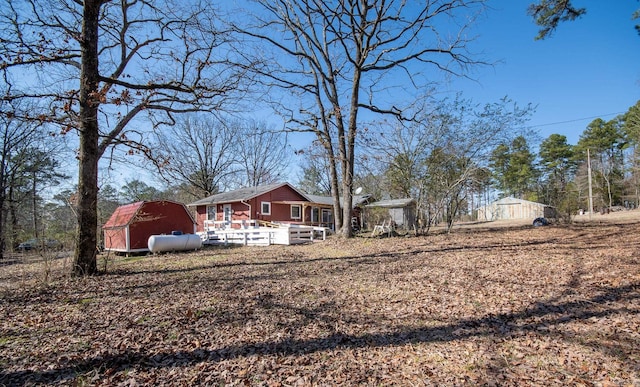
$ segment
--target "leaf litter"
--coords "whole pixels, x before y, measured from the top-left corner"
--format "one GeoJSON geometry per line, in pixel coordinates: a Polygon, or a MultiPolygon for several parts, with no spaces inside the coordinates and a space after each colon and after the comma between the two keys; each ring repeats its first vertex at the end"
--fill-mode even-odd
{"type": "Polygon", "coordinates": [[[153,255],[134,259],[113,256],[106,274],[93,278],[68,278],[68,262],[56,261],[45,283],[38,262],[0,266],[0,385],[134,386],[139,385],[252,385],[275,386],[340,385],[535,385],[640,386],[640,222],[532,227],[456,230],[452,233],[413,237],[333,239],[306,245],[255,247],[211,247],[192,253],[153,255]]]}

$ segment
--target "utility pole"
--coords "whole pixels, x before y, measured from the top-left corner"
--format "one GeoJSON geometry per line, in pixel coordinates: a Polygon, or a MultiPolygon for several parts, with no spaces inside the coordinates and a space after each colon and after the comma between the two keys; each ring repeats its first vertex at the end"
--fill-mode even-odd
{"type": "Polygon", "coordinates": [[[592,185],[591,168],[590,155],[590,151],[591,150],[587,149],[588,165],[588,177],[589,197],[589,218],[591,221],[593,210],[593,204],[592,185]]]}

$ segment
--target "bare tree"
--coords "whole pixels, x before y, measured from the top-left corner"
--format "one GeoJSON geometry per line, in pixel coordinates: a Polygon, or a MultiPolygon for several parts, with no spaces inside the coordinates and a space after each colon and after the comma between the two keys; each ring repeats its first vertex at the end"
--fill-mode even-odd
{"type": "Polygon", "coordinates": [[[239,172],[236,176],[236,185],[240,187],[247,187],[273,183],[280,181],[287,170],[291,157],[286,134],[272,127],[268,127],[266,123],[249,120],[247,121],[238,121],[232,126],[235,126],[235,145],[236,162],[239,167],[239,172]]]}
{"type": "Polygon", "coordinates": [[[244,77],[226,66],[225,35],[216,30],[216,17],[210,4],[164,0],[154,1],[60,0],[52,2],[33,0],[2,0],[0,7],[0,31],[2,42],[0,50],[0,68],[5,81],[11,85],[7,94],[1,97],[6,100],[28,99],[41,101],[43,109],[21,117],[26,120],[37,120],[60,124],[61,133],[76,132],[79,138],[78,227],[73,272],[77,275],[90,275],[97,272],[96,258],[98,162],[115,145],[125,145],[144,149],[142,132],[153,125],[174,122],[174,114],[199,110],[216,111],[239,86],[244,77]],[[25,77],[24,74],[36,74],[37,78],[25,77]],[[147,113],[146,119],[141,119],[142,113],[147,113]]]}
{"type": "Polygon", "coordinates": [[[0,116],[0,217],[0,258],[2,258],[7,240],[8,238],[11,242],[15,235],[13,235],[9,239],[6,226],[9,214],[12,208],[11,203],[17,194],[18,187],[17,187],[19,171],[24,170],[29,160],[19,156],[33,147],[36,141],[40,137],[41,127],[33,123],[25,122],[15,118],[16,107],[4,101],[0,101],[0,110],[6,113],[0,116]]]}
{"type": "Polygon", "coordinates": [[[438,101],[428,98],[415,114],[415,120],[405,125],[393,125],[389,128],[382,125],[368,131],[364,137],[365,143],[373,159],[386,166],[386,183],[389,188],[388,196],[410,196],[417,200],[420,221],[426,228],[439,219],[446,219],[450,228],[463,203],[467,200],[466,194],[482,180],[492,151],[497,145],[520,134],[530,134],[523,125],[532,111],[531,106],[519,107],[507,99],[481,106],[458,96],[454,99],[438,101]]]}
{"type": "Polygon", "coordinates": [[[468,55],[466,48],[469,38],[465,31],[482,4],[482,0],[431,1],[418,3],[399,0],[377,1],[367,0],[257,0],[251,3],[256,7],[248,11],[255,17],[235,23],[235,29],[246,37],[245,47],[254,46],[259,58],[248,56],[250,67],[261,75],[266,85],[290,94],[292,98],[274,101],[281,114],[286,115],[289,129],[313,133],[324,148],[330,163],[331,187],[334,204],[336,225],[343,236],[352,236],[350,217],[351,209],[356,140],[360,129],[360,112],[365,111],[403,118],[403,101],[400,95],[410,95],[412,90],[418,90],[431,82],[430,69],[456,75],[463,74],[467,67],[477,62],[468,55]],[[263,67],[252,67],[260,59],[263,67]],[[343,180],[339,185],[339,174],[343,180]],[[340,194],[343,200],[341,209],[340,194]]]}
{"type": "Polygon", "coordinates": [[[235,164],[237,138],[234,134],[234,128],[230,127],[227,123],[216,120],[210,115],[207,119],[203,116],[191,115],[180,120],[178,124],[167,128],[156,134],[151,153],[158,171],[165,181],[173,185],[179,184],[183,187],[195,198],[212,195],[224,190],[230,183],[233,175],[239,171],[235,164]]]}
{"type": "Polygon", "coordinates": [[[331,191],[331,180],[330,169],[328,159],[324,148],[315,141],[305,149],[301,149],[294,151],[301,161],[300,165],[301,169],[299,173],[297,186],[304,192],[317,195],[330,195],[331,191]]]}
{"type": "Polygon", "coordinates": [[[425,172],[425,161],[437,140],[438,132],[431,127],[414,122],[403,124],[403,122],[382,122],[362,136],[365,149],[368,149],[369,157],[381,168],[387,190],[386,195],[392,199],[412,197],[419,202],[422,195],[418,181],[425,172]]]}

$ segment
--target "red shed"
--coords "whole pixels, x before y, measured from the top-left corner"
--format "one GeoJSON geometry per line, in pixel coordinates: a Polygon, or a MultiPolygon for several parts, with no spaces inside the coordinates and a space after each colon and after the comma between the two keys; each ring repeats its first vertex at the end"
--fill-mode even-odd
{"type": "Polygon", "coordinates": [[[196,232],[196,223],[184,204],[163,200],[161,201],[143,201],[129,204],[118,207],[103,226],[105,250],[119,252],[141,252],[148,251],[148,240],[151,235],[171,234],[173,232],[180,232],[184,234],[191,234],[196,232]]]}

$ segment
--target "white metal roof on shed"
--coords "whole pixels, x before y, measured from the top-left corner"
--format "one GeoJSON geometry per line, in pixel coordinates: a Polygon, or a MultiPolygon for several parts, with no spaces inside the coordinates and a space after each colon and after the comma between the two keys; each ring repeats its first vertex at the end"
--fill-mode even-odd
{"type": "Polygon", "coordinates": [[[545,204],[516,198],[512,197],[505,197],[503,198],[498,200],[492,203],[497,205],[504,204],[512,204],[521,203],[526,204],[544,206],[548,206],[545,204]]]}
{"type": "Polygon", "coordinates": [[[366,207],[375,207],[396,208],[400,208],[407,207],[416,203],[416,201],[412,198],[405,198],[401,199],[397,199],[383,200],[368,204],[366,207]]]}

